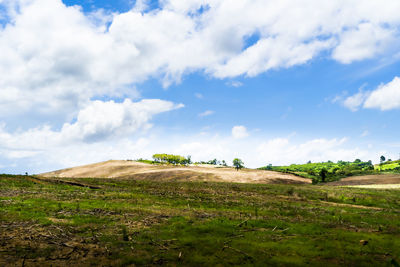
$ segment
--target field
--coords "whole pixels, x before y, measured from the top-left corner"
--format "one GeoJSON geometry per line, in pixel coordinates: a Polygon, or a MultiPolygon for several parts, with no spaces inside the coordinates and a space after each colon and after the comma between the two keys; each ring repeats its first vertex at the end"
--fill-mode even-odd
{"type": "Polygon", "coordinates": [[[339,181],[328,183],[328,185],[343,186],[370,185],[368,186],[377,185],[396,184],[400,184],[400,174],[382,173],[381,174],[371,175],[356,176],[344,178],[339,181]]]}
{"type": "Polygon", "coordinates": [[[387,161],[381,164],[378,164],[374,166],[376,170],[383,171],[395,171],[400,172],[400,160],[396,160],[398,161],[387,161]]]}
{"type": "Polygon", "coordinates": [[[341,180],[342,178],[354,176],[376,175],[388,173],[395,174],[400,174],[400,161],[388,161],[381,164],[373,165],[371,161],[363,162],[357,158],[354,162],[339,161],[335,163],[330,161],[326,162],[301,164],[294,164],[286,166],[276,166],[268,165],[259,169],[268,170],[291,174],[306,178],[312,179],[313,183],[315,184],[323,182],[333,182],[341,180]]]}
{"type": "Polygon", "coordinates": [[[90,265],[117,266],[136,265],[229,266],[233,265],[260,266],[278,265],[283,266],[397,266],[400,261],[400,190],[381,190],[300,184],[266,184],[165,181],[159,181],[118,178],[53,178],[1,175],[0,183],[0,266],[41,266],[90,265]]]}

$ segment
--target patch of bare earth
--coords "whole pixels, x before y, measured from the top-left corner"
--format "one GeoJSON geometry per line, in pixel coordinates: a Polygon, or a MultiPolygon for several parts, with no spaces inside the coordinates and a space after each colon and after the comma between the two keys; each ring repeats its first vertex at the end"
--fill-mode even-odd
{"type": "Polygon", "coordinates": [[[95,235],[88,240],[78,236],[70,231],[65,227],[61,228],[55,225],[44,226],[30,222],[2,222],[0,226],[0,266],[58,266],[77,265],[79,266],[92,264],[101,260],[108,260],[109,252],[106,248],[100,245],[95,235]]]}
{"type": "Polygon", "coordinates": [[[367,185],[387,185],[400,184],[400,174],[381,174],[379,175],[373,175],[357,176],[344,178],[339,181],[329,183],[326,185],[341,186],[346,186],[367,185]]]}
{"type": "Polygon", "coordinates": [[[237,171],[233,168],[228,167],[190,166],[185,167],[181,166],[161,165],[154,165],[132,161],[116,160],[109,161],[66,169],[40,174],[43,177],[60,177],[81,178],[85,177],[100,178],[129,178],[141,180],[186,181],[208,181],[227,182],[250,183],[274,183],[297,184],[306,184],[311,183],[311,180],[293,175],[271,171],[247,169],[237,171]]]}

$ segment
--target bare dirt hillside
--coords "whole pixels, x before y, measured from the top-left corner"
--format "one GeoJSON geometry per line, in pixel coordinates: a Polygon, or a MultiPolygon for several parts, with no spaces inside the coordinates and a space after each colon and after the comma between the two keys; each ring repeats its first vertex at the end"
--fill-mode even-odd
{"type": "Polygon", "coordinates": [[[302,184],[311,183],[310,179],[295,176],[290,174],[286,174],[272,171],[245,169],[237,171],[234,168],[226,167],[194,166],[182,167],[184,166],[154,165],[132,161],[118,160],[112,160],[103,162],[55,171],[41,174],[38,176],[47,177],[62,177],[81,178],[85,177],[100,178],[129,178],[141,180],[144,179],[150,180],[179,181],[215,181],[228,182],[251,183],[274,183],[297,184],[302,184]]]}
{"type": "Polygon", "coordinates": [[[383,185],[400,184],[400,174],[382,174],[378,175],[373,175],[357,176],[344,178],[339,181],[328,183],[328,185],[345,186],[366,185],[383,185]]]}

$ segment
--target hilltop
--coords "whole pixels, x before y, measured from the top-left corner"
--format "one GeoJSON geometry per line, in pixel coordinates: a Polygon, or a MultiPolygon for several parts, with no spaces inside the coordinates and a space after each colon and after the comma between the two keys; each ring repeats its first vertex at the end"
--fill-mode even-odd
{"type": "Polygon", "coordinates": [[[70,168],[39,174],[39,176],[46,177],[50,177],[91,178],[129,178],[139,180],[166,181],[203,181],[226,182],[249,183],[266,183],[307,184],[311,183],[311,179],[301,177],[291,174],[272,171],[248,169],[244,169],[237,171],[231,167],[227,167],[208,165],[175,166],[170,164],[151,164],[128,160],[110,160],[103,162],[81,166],[70,168]]]}

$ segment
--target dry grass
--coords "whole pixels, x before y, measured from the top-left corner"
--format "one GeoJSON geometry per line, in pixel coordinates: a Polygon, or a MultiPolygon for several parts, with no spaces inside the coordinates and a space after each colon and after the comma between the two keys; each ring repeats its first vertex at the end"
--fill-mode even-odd
{"type": "Polygon", "coordinates": [[[400,174],[381,174],[377,175],[371,175],[357,176],[344,178],[339,181],[328,183],[328,185],[346,186],[371,185],[379,185],[400,184],[400,174]]]}
{"type": "Polygon", "coordinates": [[[83,177],[100,178],[132,178],[140,180],[147,179],[151,180],[174,181],[213,181],[226,182],[249,183],[266,183],[305,184],[312,183],[310,179],[300,177],[288,174],[271,171],[246,169],[237,171],[233,168],[228,167],[224,168],[216,168],[201,166],[188,166],[156,165],[149,164],[132,161],[116,160],[111,160],[103,162],[66,169],[40,174],[43,177],[66,177],[79,178],[83,177]]]}

